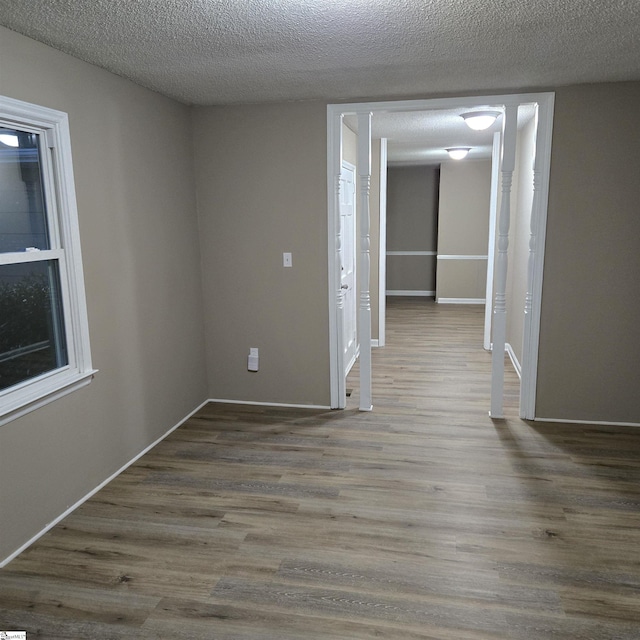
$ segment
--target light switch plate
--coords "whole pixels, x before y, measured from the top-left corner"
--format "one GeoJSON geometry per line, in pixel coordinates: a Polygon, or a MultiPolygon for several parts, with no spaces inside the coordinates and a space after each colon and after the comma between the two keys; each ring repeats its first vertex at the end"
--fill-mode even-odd
{"type": "Polygon", "coordinates": [[[286,267],[292,267],[292,253],[288,252],[284,252],[283,255],[283,266],[286,267]]]}

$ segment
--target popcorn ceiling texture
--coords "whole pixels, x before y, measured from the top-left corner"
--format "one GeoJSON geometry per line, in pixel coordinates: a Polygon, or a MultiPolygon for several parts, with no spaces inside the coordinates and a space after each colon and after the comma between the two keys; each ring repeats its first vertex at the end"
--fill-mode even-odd
{"type": "Polygon", "coordinates": [[[461,91],[553,86],[572,83],[640,79],[640,0],[68,0],[0,0],[0,24],[188,104],[203,105],[325,98],[333,100],[371,97],[386,98],[461,91]]]}

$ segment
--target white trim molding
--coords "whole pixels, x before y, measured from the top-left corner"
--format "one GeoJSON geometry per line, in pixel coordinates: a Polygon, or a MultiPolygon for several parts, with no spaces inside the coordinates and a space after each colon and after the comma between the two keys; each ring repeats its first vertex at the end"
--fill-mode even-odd
{"type": "Polygon", "coordinates": [[[497,211],[499,195],[499,181],[501,150],[501,133],[495,132],[493,137],[490,197],[489,224],[488,253],[486,283],[485,299],[489,301],[485,309],[484,335],[483,344],[485,350],[491,351],[491,342],[492,320],[493,311],[491,302],[493,297],[495,250],[497,215],[497,211]]]}
{"type": "Polygon", "coordinates": [[[344,311],[341,275],[341,231],[340,196],[343,147],[343,113],[327,108],[327,186],[328,208],[328,288],[330,371],[330,398],[332,408],[341,409],[346,407],[346,378],[344,374],[344,311]]]}
{"type": "Polygon", "coordinates": [[[53,379],[49,388],[41,387],[40,394],[31,401],[21,403],[16,405],[15,409],[9,409],[6,414],[0,416],[0,426],[25,415],[65,396],[90,384],[98,370],[92,369],[88,371],[71,377],[64,381],[53,379]]]}
{"type": "Polygon", "coordinates": [[[495,280],[492,330],[494,347],[492,351],[491,398],[490,416],[495,419],[504,419],[503,401],[504,397],[504,352],[506,340],[507,314],[506,302],[507,294],[509,232],[511,220],[511,208],[513,175],[515,167],[517,134],[517,117],[518,105],[506,105],[502,119],[501,184],[500,212],[497,223],[498,227],[497,248],[495,268],[495,280]]]}
{"type": "Polygon", "coordinates": [[[442,304],[479,304],[484,305],[486,301],[484,298],[437,298],[435,302],[442,304]]]}
{"type": "Polygon", "coordinates": [[[387,290],[386,293],[387,296],[412,296],[431,297],[435,297],[435,291],[421,290],[387,290]]]}
{"type": "Polygon", "coordinates": [[[236,405],[259,406],[274,407],[303,409],[328,410],[332,410],[330,406],[322,405],[300,404],[265,402],[240,400],[222,399],[212,398],[207,400],[204,404],[210,403],[219,404],[232,404],[236,405]]]}
{"type": "Polygon", "coordinates": [[[438,254],[437,257],[438,260],[487,260],[489,255],[452,255],[438,254]]]}
{"type": "Polygon", "coordinates": [[[509,343],[505,343],[505,350],[509,356],[510,359],[516,373],[521,380],[521,366],[516,354],[511,344],[509,343]]]}
{"type": "Polygon", "coordinates": [[[205,400],[185,417],[161,436],[145,448],[111,475],[89,492],[83,497],[48,524],[44,528],[4,559],[0,561],[0,569],[4,567],[51,529],[74,511],[133,464],[146,454],[210,402],[209,400],[205,400]]]}
{"type": "Polygon", "coordinates": [[[414,251],[410,250],[404,251],[399,251],[391,250],[386,252],[386,256],[437,256],[437,251],[414,251]]]}
{"type": "Polygon", "coordinates": [[[520,417],[526,419],[535,419],[535,412],[537,381],[537,369],[539,346],[542,292],[548,206],[549,182],[555,93],[543,94],[543,99],[536,100],[536,137],[535,146],[533,196],[531,213],[527,294],[525,300],[522,362],[523,366],[520,394],[520,417]]]}
{"type": "Polygon", "coordinates": [[[388,146],[386,138],[380,138],[379,204],[379,252],[378,269],[379,273],[378,288],[378,333],[379,335],[378,346],[385,347],[386,339],[386,298],[385,294],[386,286],[386,260],[381,258],[387,254],[386,246],[387,226],[387,180],[388,146]]]}
{"type": "Polygon", "coordinates": [[[536,422],[549,423],[593,425],[602,426],[611,426],[634,427],[640,427],[640,423],[624,422],[595,421],[591,420],[579,420],[567,419],[543,418],[537,417],[532,420],[536,422]]]}
{"type": "Polygon", "coordinates": [[[372,329],[371,314],[370,273],[371,262],[370,255],[371,235],[370,196],[372,163],[371,156],[372,143],[371,136],[372,112],[357,113],[358,125],[357,157],[359,196],[358,220],[360,229],[360,251],[358,288],[359,292],[358,335],[362,346],[359,357],[360,393],[360,403],[359,410],[364,411],[371,411],[373,407],[372,401],[371,333],[372,329]]]}

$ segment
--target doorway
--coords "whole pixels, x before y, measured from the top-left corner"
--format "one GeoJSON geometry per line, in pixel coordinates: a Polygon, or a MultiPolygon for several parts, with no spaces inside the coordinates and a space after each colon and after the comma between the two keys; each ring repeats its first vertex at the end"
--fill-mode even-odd
{"type": "MultiPolygon", "coordinates": [[[[450,98],[426,100],[328,105],[328,203],[330,310],[331,376],[331,404],[333,408],[344,408],[346,401],[341,349],[335,349],[343,341],[343,310],[340,303],[340,291],[335,292],[341,285],[338,269],[339,265],[335,258],[338,202],[335,194],[340,172],[342,118],[346,114],[372,114],[373,119],[378,114],[451,109],[462,107],[467,109],[480,108],[487,105],[499,105],[506,110],[517,111],[518,105],[533,104],[537,106],[535,164],[535,195],[532,207],[530,264],[527,288],[528,305],[525,312],[520,410],[521,418],[533,419],[535,412],[535,388],[537,369],[537,356],[546,217],[554,95],[549,93],[450,98]]],[[[502,222],[509,219],[509,198],[504,198],[499,217],[502,222]]],[[[370,367],[360,367],[361,380],[371,380],[370,367]]],[[[492,371],[492,385],[497,388],[501,385],[500,374],[492,371]]],[[[503,171],[503,186],[512,177],[503,171]]],[[[497,279],[506,278],[506,270],[497,274],[497,279]]],[[[371,345],[360,344],[360,349],[370,351],[371,345]]],[[[368,289],[368,282],[360,284],[360,290],[368,289]]],[[[506,142],[502,139],[502,152],[506,142]]]]}

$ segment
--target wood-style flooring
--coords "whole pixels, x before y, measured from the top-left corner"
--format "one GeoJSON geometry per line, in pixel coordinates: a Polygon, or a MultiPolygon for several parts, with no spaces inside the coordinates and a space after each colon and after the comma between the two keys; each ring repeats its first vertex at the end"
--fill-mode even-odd
{"type": "Polygon", "coordinates": [[[357,370],[348,383],[355,388],[347,411],[326,411],[210,404],[0,572],[0,630],[25,629],[28,639],[47,639],[382,640],[638,640],[640,636],[640,430],[619,427],[525,423],[517,418],[517,377],[507,368],[507,420],[493,422],[488,416],[490,355],[482,350],[482,308],[435,305],[423,299],[390,299],[386,348],[374,350],[374,412],[357,412],[357,370]]]}

